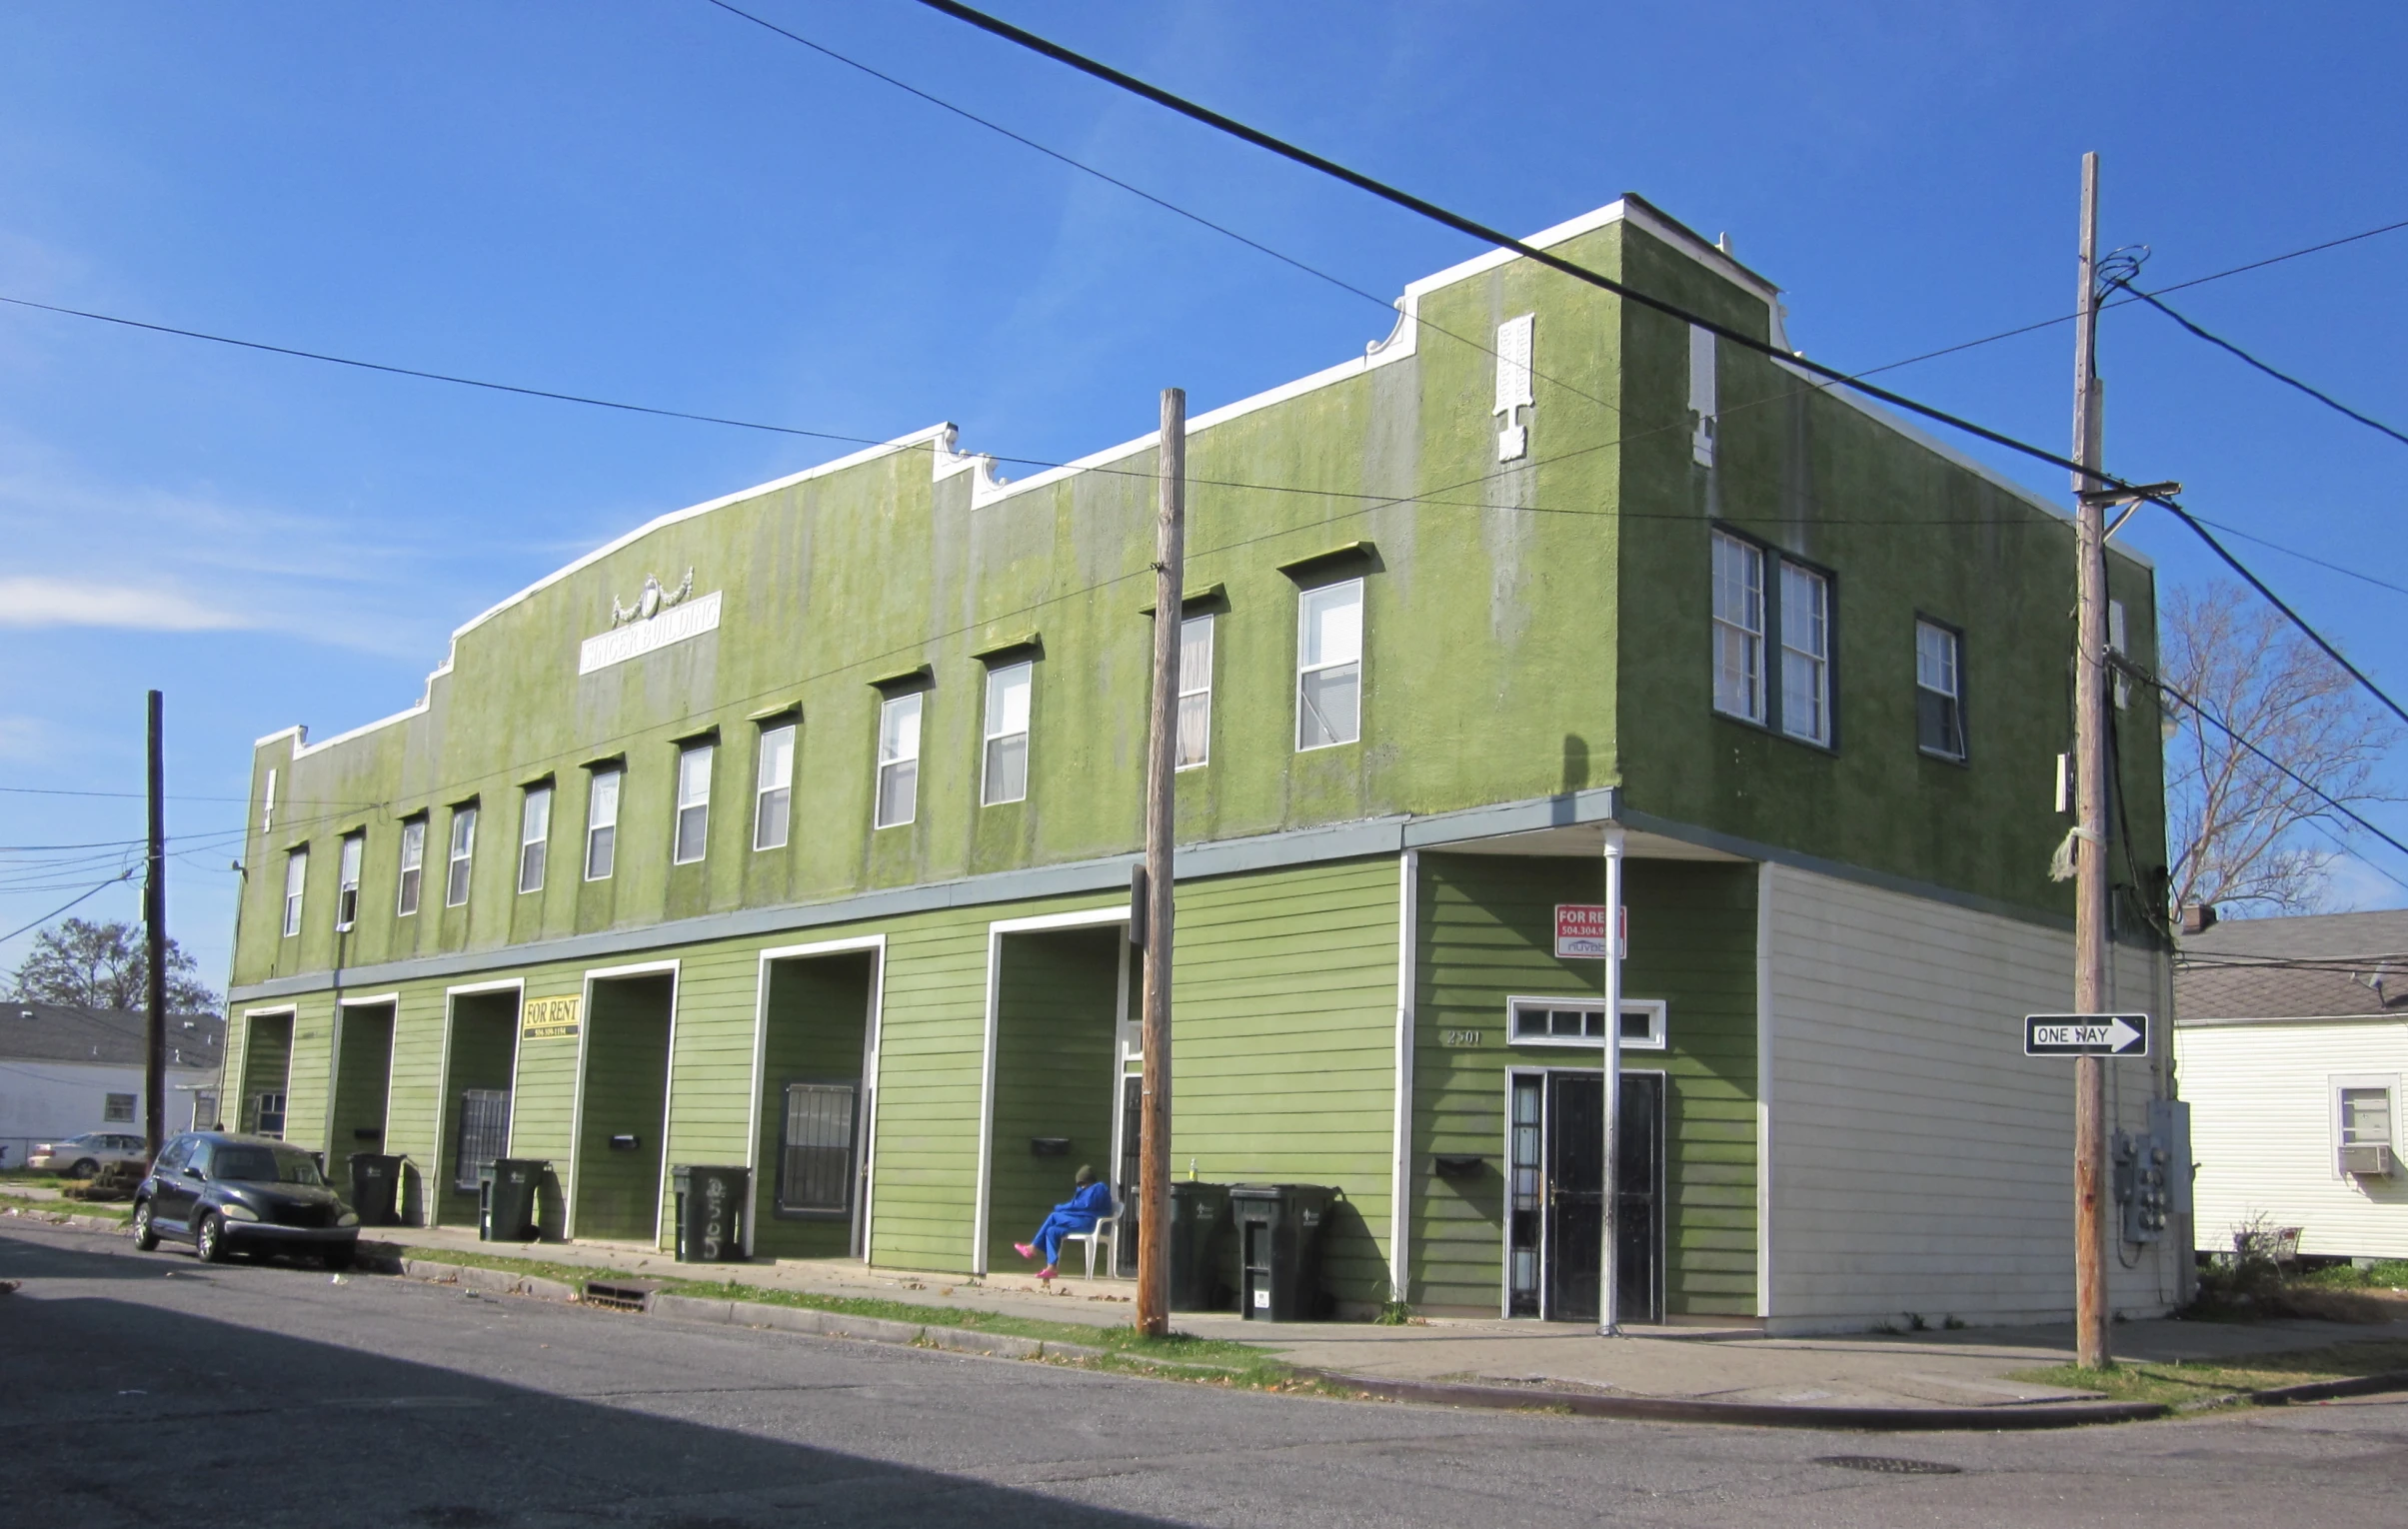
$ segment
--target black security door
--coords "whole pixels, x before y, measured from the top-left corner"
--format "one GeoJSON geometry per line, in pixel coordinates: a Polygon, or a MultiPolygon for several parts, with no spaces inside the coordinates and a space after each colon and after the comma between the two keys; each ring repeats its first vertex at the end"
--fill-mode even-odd
{"type": "MultiPolygon", "coordinates": [[[[1552,1320],[1594,1322],[1599,1316],[1599,1255],[1603,1227],[1601,1081],[1594,1074],[1553,1073],[1548,1078],[1547,1145],[1547,1316],[1552,1320]]],[[[1625,1324],[1660,1321],[1661,1211],[1663,1168],[1663,1077],[1652,1074],[1626,1074],[1620,1079],[1617,1136],[1617,1316],[1625,1324]]]]}
{"type": "Polygon", "coordinates": [[[1623,1074],[1618,1091],[1620,1111],[1616,1126],[1617,1158],[1617,1316],[1623,1323],[1654,1323],[1662,1320],[1661,1299],[1664,1076],[1659,1073],[1623,1074]]]}

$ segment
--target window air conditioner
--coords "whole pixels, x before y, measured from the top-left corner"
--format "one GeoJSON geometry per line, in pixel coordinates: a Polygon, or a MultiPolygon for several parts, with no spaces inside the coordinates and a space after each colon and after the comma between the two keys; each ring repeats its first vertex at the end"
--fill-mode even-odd
{"type": "Polygon", "coordinates": [[[2342,1148],[2342,1165],[2345,1172],[2353,1175],[2391,1176],[2396,1170],[2394,1154],[2390,1146],[2384,1144],[2349,1145],[2342,1148]]]}

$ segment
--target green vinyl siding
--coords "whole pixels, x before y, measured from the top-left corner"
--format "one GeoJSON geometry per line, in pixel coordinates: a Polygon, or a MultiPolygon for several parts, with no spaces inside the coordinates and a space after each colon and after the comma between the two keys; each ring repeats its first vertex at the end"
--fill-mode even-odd
{"type": "Polygon", "coordinates": [[[286,1140],[314,1151],[327,1147],[328,1108],[332,1066],[333,1008],[303,1004],[298,1011],[291,1027],[291,1047],[287,1081],[286,1140]]]}
{"type": "Polygon", "coordinates": [[[591,981],[584,1020],[585,1053],[576,1146],[575,1231],[579,1238],[652,1241],[656,1236],[664,1151],[661,1133],[665,1115],[676,977],[665,974],[591,981]],[[613,1148],[613,1136],[633,1137],[633,1147],[613,1148]]]}
{"type": "MultiPolygon", "coordinates": [[[[465,994],[451,998],[450,1053],[440,1106],[440,1128],[432,1161],[436,1162],[434,1196],[441,1222],[475,1226],[479,1218],[479,1191],[458,1188],[462,1095],[471,1090],[513,1091],[513,1061],[520,1017],[519,993],[514,990],[465,994]]],[[[522,1156],[545,1155],[514,1141],[514,1149],[522,1156]]],[[[513,1094],[513,1135],[518,1134],[517,1097],[513,1094]]],[[[545,1222],[557,1235],[561,1222],[553,1220],[545,1222]]]]}
{"type": "Polygon", "coordinates": [[[982,1078],[988,919],[1034,910],[979,908],[903,921],[889,928],[889,960],[882,1010],[872,1216],[873,1262],[907,1268],[967,1272],[971,1265],[982,1078]]]}
{"type": "Polygon", "coordinates": [[[1125,926],[1117,923],[1105,927],[1003,934],[999,939],[998,999],[987,1258],[993,1270],[1022,1267],[1013,1245],[1029,1238],[1052,1206],[1072,1196],[1074,1170],[1083,1163],[1110,1181],[1121,960],[1125,926]],[[1066,1138],[1067,1155],[1036,1155],[1033,1138],[1066,1138]]]}
{"type": "MultiPolygon", "coordinates": [[[[758,959],[752,950],[713,944],[685,954],[677,980],[677,1019],[665,1150],[670,1164],[746,1165],[757,1004],[758,959]]],[[[674,1246],[674,1176],[662,1176],[659,1236],[662,1247],[674,1246]]],[[[723,813],[718,792],[731,767],[725,749],[717,762],[712,832],[716,838],[723,813]]]]}
{"type": "MultiPolygon", "coordinates": [[[[876,951],[860,950],[776,961],[768,964],[756,1163],[754,1247],[760,1257],[840,1257],[851,1251],[856,1204],[844,1215],[784,1215],[777,1210],[787,1084],[794,1082],[852,1082],[856,1087],[856,1142],[861,1140],[862,1068],[877,965],[876,951]]],[[[859,1198],[858,1159],[853,1194],[859,1198]]]]}
{"type": "Polygon", "coordinates": [[[339,1007],[335,1021],[340,1027],[325,1168],[338,1187],[349,1187],[348,1157],[355,1152],[385,1153],[386,1116],[395,1032],[395,1010],[391,1003],[339,1007]]]}
{"type": "Polygon", "coordinates": [[[440,1124],[437,1090],[443,1047],[443,993],[432,986],[422,985],[403,991],[396,1003],[384,1151],[401,1157],[396,1208],[404,1225],[425,1225],[441,1184],[436,1178],[440,1124]]]}

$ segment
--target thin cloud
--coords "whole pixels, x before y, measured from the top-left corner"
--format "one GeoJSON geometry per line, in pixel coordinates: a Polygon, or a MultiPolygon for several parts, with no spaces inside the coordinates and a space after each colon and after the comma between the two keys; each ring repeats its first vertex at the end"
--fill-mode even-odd
{"type": "Polygon", "coordinates": [[[204,604],[178,592],[41,577],[0,578],[0,627],[29,628],[77,627],[166,632],[224,631],[257,628],[261,624],[244,612],[204,604]]]}

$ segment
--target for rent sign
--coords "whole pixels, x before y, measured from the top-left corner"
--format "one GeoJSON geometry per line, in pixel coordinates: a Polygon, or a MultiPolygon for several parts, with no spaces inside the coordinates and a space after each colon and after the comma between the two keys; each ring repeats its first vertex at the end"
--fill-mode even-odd
{"type": "MultiPolygon", "coordinates": [[[[1610,952],[1608,941],[1606,907],[1602,904],[1556,904],[1555,909],[1555,955],[1560,958],[1606,958],[1610,952]]],[[[1624,930],[1626,945],[1626,915],[1625,911],[1624,930]]]]}

